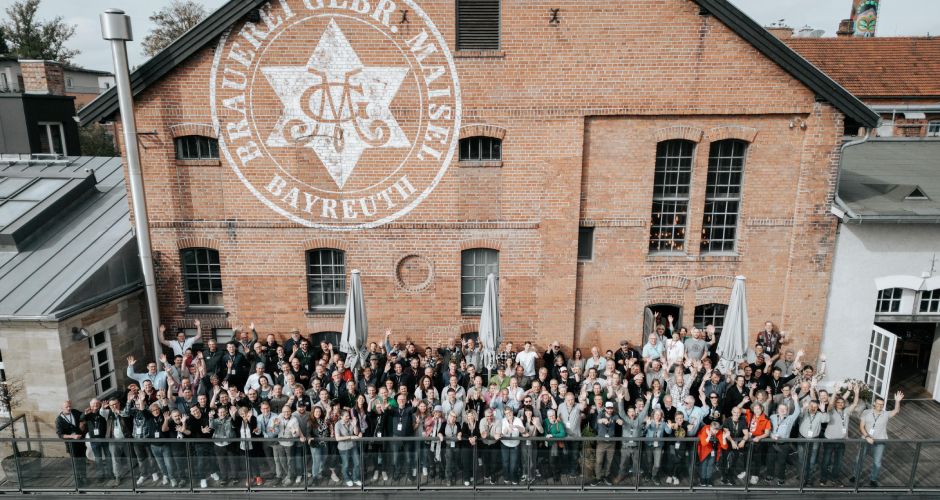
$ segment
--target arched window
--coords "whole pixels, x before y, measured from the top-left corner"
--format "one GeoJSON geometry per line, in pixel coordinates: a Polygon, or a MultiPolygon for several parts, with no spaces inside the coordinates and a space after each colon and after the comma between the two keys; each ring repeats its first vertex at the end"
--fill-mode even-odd
{"type": "Polygon", "coordinates": [[[501,160],[501,139],[497,138],[482,136],[463,138],[459,142],[459,161],[497,161],[501,160]]]}
{"type": "Polygon", "coordinates": [[[741,196],[742,177],[747,147],[745,140],[729,139],[711,143],[710,147],[709,164],[707,178],[702,233],[701,252],[733,251],[735,249],[736,235],[741,196]]]}
{"type": "Polygon", "coordinates": [[[495,274],[498,281],[499,273],[499,251],[485,248],[466,249],[462,253],[461,280],[461,309],[463,314],[476,315],[481,314],[485,291],[486,279],[489,274],[495,274]]]}
{"type": "Polygon", "coordinates": [[[207,136],[190,135],[175,138],[176,156],[177,159],[184,160],[219,159],[218,140],[207,136]]]}
{"type": "Polygon", "coordinates": [[[346,285],[345,254],[342,250],[330,249],[314,249],[306,251],[308,299],[308,306],[311,311],[318,310],[331,310],[344,309],[346,302],[346,285]]]}
{"type": "Polygon", "coordinates": [[[649,251],[684,251],[690,190],[694,145],[692,141],[677,139],[658,142],[654,178],[653,201],[649,251]]]}
{"type": "Polygon", "coordinates": [[[720,334],[722,330],[725,316],[728,306],[724,304],[713,303],[696,306],[694,313],[694,325],[703,331],[709,325],[713,325],[717,334],[720,334]]]}
{"type": "Polygon", "coordinates": [[[218,250],[207,248],[189,248],[181,250],[181,257],[184,294],[189,308],[221,308],[223,304],[223,296],[219,254],[218,250]]]}

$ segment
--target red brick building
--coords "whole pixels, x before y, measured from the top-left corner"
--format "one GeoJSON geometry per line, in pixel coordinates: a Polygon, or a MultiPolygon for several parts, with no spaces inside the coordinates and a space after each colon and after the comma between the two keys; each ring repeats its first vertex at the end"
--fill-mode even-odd
{"type": "MultiPolygon", "coordinates": [[[[540,348],[557,339],[566,349],[594,344],[613,349],[621,339],[640,340],[645,305],[676,314],[684,326],[722,312],[734,275],[746,275],[752,328],[770,319],[792,334],[795,345],[816,351],[822,329],[835,226],[829,211],[845,117],[873,127],[878,116],[725,0],[647,0],[623,3],[562,1],[554,3],[481,0],[364,1],[360,0],[233,0],[132,75],[157,270],[161,314],[166,325],[187,329],[197,317],[217,329],[256,322],[259,332],[285,333],[295,326],[310,334],[338,331],[342,326],[341,288],[352,269],[361,269],[374,338],[388,325],[400,336],[423,344],[477,331],[482,276],[498,268],[504,333],[509,340],[534,339],[540,348]]],[[[112,90],[82,110],[83,124],[116,117],[117,99],[112,90]]]]}

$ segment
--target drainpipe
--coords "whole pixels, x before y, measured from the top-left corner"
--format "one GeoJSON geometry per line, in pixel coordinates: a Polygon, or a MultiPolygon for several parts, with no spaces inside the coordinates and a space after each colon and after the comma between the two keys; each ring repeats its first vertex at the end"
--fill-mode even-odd
{"type": "Polygon", "coordinates": [[[111,41],[115,80],[124,137],[125,150],[128,167],[129,184],[134,218],[134,224],[149,312],[151,334],[155,361],[161,353],[159,327],[161,323],[159,313],[148,218],[143,179],[141,171],[134,106],[129,80],[129,74],[126,50],[126,41],[132,40],[132,31],[130,18],[122,10],[113,8],[100,15],[103,39],[111,41]]]}
{"type": "MultiPolygon", "coordinates": [[[[842,220],[844,215],[851,219],[856,219],[860,217],[850,209],[839,196],[839,189],[843,168],[843,164],[845,152],[848,147],[859,145],[869,141],[872,133],[872,128],[866,128],[866,134],[862,139],[846,143],[841,146],[836,182],[835,187],[834,203],[839,208],[832,207],[833,213],[842,220]],[[843,215],[839,215],[836,210],[843,212],[843,215]]],[[[879,126],[881,121],[879,118],[879,126]]]]}

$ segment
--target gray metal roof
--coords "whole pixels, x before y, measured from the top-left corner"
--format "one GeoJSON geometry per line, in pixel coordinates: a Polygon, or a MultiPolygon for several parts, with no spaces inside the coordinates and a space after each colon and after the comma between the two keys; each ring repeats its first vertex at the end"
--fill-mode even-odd
{"type": "Polygon", "coordinates": [[[129,217],[129,209],[121,157],[69,157],[67,163],[9,158],[4,155],[0,160],[0,177],[15,176],[84,175],[95,175],[95,187],[62,210],[56,217],[38,227],[19,251],[0,252],[0,320],[59,320],[113,299],[139,287],[141,282],[136,243],[129,217]]]}
{"type": "Polygon", "coordinates": [[[846,148],[843,158],[842,171],[838,195],[858,217],[874,221],[880,218],[892,220],[907,219],[911,221],[940,219],[940,139],[878,139],[846,148]],[[916,189],[925,195],[927,199],[917,199],[916,189]]]}
{"type": "MultiPolygon", "coordinates": [[[[728,0],[694,0],[703,9],[702,13],[712,15],[793,76],[849,117],[869,128],[876,127],[880,117],[853,95],[745,14],[728,0]]],[[[194,53],[215,39],[225,30],[251,11],[261,5],[265,0],[230,0],[130,74],[130,83],[132,94],[137,95],[194,53]]],[[[110,119],[118,113],[117,87],[112,87],[78,112],[82,126],[110,119]]]]}

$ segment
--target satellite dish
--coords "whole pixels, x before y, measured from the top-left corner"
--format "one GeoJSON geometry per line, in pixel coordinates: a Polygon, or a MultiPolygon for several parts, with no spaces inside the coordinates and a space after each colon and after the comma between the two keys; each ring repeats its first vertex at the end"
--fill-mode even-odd
{"type": "Polygon", "coordinates": [[[90,337],[90,334],[87,329],[83,328],[80,329],[76,327],[74,327],[71,329],[73,341],[79,341],[90,337]]]}

